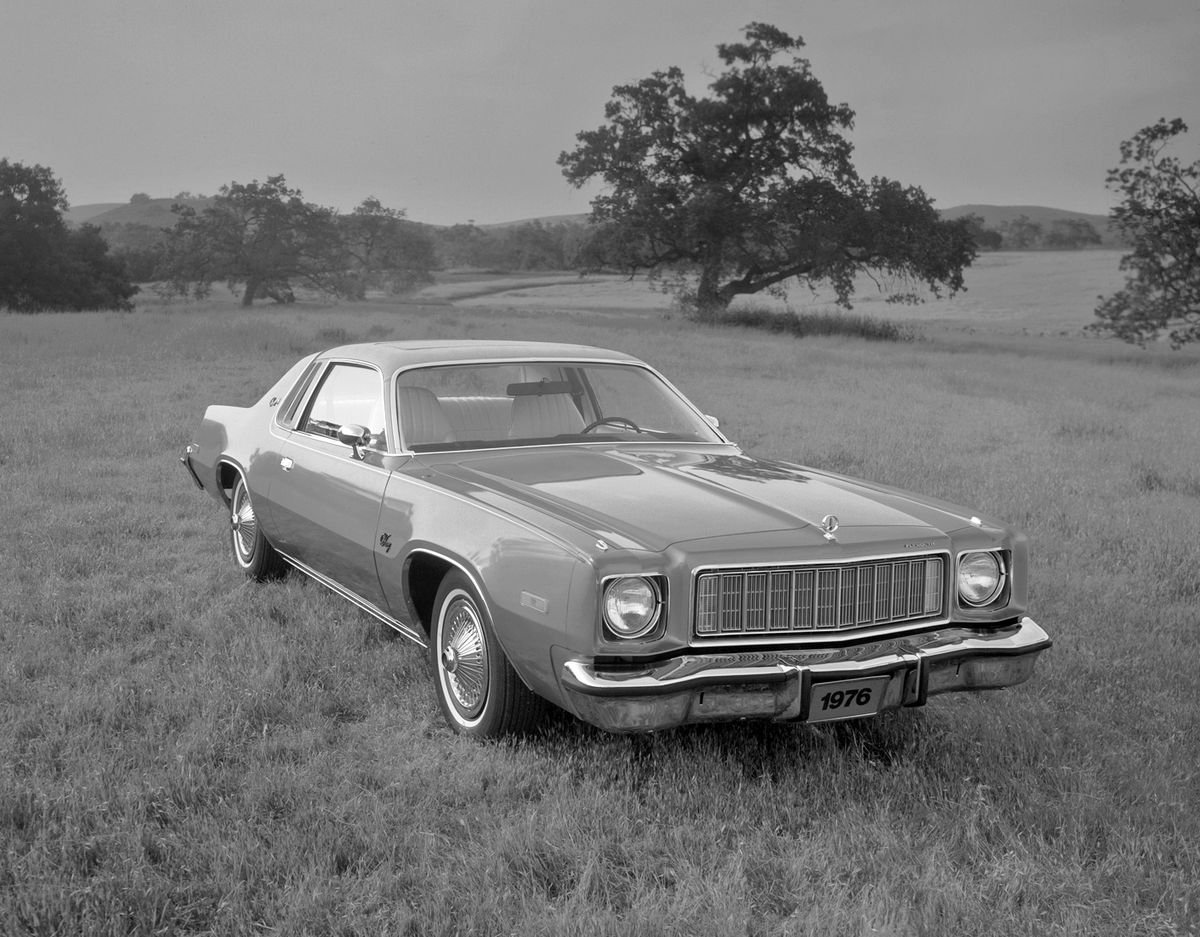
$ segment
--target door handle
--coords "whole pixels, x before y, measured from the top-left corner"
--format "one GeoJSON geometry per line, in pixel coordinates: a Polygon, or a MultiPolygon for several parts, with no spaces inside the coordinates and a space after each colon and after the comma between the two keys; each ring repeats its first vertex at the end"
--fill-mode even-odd
{"type": "Polygon", "coordinates": [[[291,470],[294,466],[294,461],[288,457],[282,457],[280,463],[282,470],[286,472],[291,470]]]}

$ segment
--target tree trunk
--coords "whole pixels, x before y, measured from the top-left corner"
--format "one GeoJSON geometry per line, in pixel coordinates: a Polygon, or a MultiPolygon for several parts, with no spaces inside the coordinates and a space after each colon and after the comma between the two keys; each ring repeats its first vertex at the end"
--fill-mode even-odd
{"type": "Polygon", "coordinates": [[[242,308],[250,308],[259,290],[260,280],[256,277],[250,277],[247,280],[241,302],[242,308]]]}
{"type": "Polygon", "coordinates": [[[701,272],[695,299],[697,320],[704,322],[710,322],[715,320],[728,309],[731,297],[719,287],[719,271],[713,267],[704,267],[701,272]]]}

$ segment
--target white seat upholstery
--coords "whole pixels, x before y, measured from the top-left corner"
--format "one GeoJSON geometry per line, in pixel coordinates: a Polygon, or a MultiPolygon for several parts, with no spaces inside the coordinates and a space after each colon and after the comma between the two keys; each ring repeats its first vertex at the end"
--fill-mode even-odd
{"type": "Polygon", "coordinates": [[[441,408],[436,396],[426,388],[414,387],[400,387],[397,391],[398,414],[404,443],[409,446],[431,443],[450,442],[455,439],[451,426],[441,408]]]}
{"type": "Polygon", "coordinates": [[[505,397],[471,396],[446,396],[438,399],[443,410],[458,441],[506,439],[511,419],[512,399],[505,397]]]}
{"type": "Polygon", "coordinates": [[[568,394],[547,394],[519,396],[514,399],[509,434],[509,438],[542,438],[563,434],[578,433],[584,426],[584,420],[568,394]]]}

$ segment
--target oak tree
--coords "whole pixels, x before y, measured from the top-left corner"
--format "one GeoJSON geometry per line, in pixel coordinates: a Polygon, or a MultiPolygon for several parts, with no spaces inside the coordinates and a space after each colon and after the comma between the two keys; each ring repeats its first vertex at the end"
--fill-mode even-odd
{"type": "Polygon", "coordinates": [[[363,299],[369,287],[380,287],[392,293],[405,293],[432,282],[432,271],[435,262],[433,240],[420,225],[407,220],[405,210],[386,208],[377,198],[368,197],[348,215],[338,217],[337,224],[351,266],[354,298],[363,299]]]}
{"type": "Polygon", "coordinates": [[[1110,227],[1116,228],[1133,247],[1121,260],[1121,268],[1127,278],[1124,288],[1102,300],[1094,312],[1099,320],[1091,328],[1143,346],[1164,333],[1174,349],[1200,339],[1200,159],[1187,166],[1168,151],[1171,144],[1189,129],[1181,119],[1161,119],[1121,144],[1121,164],[1108,172],[1108,188],[1120,193],[1123,200],[1110,212],[1110,227]]]}
{"type": "Polygon", "coordinates": [[[976,254],[965,224],[942,221],[923,190],[885,178],[861,179],[851,162],[852,146],[846,136],[855,115],[846,104],[833,104],[799,51],[805,43],[768,24],[754,23],[744,29],[744,41],[717,46],[723,67],[700,97],[687,92],[682,71],[674,66],[635,83],[615,87],[601,127],[577,134],[577,147],[558,158],[564,175],[577,188],[598,179],[604,190],[591,202],[595,233],[590,243],[590,265],[687,274],[680,298],[702,318],[720,314],[737,295],[780,289],[788,280],[833,286],[839,305],[849,308],[856,275],[865,272],[900,279],[908,286],[891,298],[916,301],[919,285],[937,294],[963,288],[962,272],[976,254]]]}
{"type": "Polygon", "coordinates": [[[300,189],[289,188],[283,175],[274,175],[262,182],[234,183],[223,186],[208,206],[200,210],[178,202],[173,208],[178,218],[167,242],[161,274],[165,282],[164,292],[201,297],[207,295],[214,281],[226,280],[232,290],[244,283],[241,301],[244,308],[260,297],[286,303],[294,301],[294,286],[301,285],[340,296],[351,290],[347,278],[347,260],[332,210],[304,202],[300,189]]]}

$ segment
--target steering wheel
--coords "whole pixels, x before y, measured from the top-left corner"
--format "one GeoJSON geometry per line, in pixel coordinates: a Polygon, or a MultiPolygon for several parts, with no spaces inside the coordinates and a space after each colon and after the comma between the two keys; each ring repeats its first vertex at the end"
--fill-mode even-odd
{"type": "Polygon", "coordinates": [[[580,431],[581,434],[586,434],[603,425],[625,426],[640,434],[643,432],[635,422],[628,418],[620,416],[609,416],[591,422],[580,431]]]}

